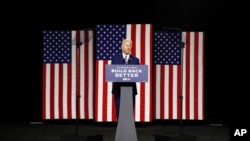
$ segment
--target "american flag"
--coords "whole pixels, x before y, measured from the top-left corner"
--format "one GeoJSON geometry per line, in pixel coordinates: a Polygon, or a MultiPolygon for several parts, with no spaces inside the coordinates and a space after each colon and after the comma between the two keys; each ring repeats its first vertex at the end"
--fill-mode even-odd
{"type": "Polygon", "coordinates": [[[93,42],[94,44],[93,35],[94,37],[93,31],[89,30],[67,31],[57,30],[43,30],[43,53],[42,76],[42,118],[45,119],[93,119],[93,62],[93,49],[93,42]]]}
{"type": "Polygon", "coordinates": [[[154,72],[153,76],[154,80],[154,109],[154,119],[174,119],[197,120],[204,120],[204,53],[204,32],[164,32],[160,32],[154,32],[154,72]]]}
{"type": "Polygon", "coordinates": [[[173,65],[177,65],[181,64],[181,32],[177,31],[169,32],[159,31],[154,33],[154,64],[160,64],[173,65]]]}
{"type": "Polygon", "coordinates": [[[142,83],[137,83],[138,95],[136,96],[135,113],[135,121],[144,122],[148,122],[152,120],[152,74],[151,76],[152,70],[152,24],[99,24],[96,28],[96,67],[95,72],[96,76],[95,97],[95,121],[100,122],[111,122],[116,121],[115,108],[113,98],[113,96],[111,92],[112,82],[105,82],[105,64],[111,64],[111,60],[112,56],[116,54],[121,52],[121,41],[126,38],[133,40],[132,54],[140,59],[140,63],[143,64],[148,65],[149,68],[148,73],[148,82],[142,83]]]}

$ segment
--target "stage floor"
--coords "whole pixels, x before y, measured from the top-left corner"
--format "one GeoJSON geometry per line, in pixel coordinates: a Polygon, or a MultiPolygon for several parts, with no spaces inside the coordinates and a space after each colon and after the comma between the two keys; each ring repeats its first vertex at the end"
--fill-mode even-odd
{"type": "MultiPolygon", "coordinates": [[[[60,141],[60,137],[67,135],[76,134],[79,136],[102,135],[103,137],[103,141],[114,141],[115,139],[116,127],[115,123],[111,124],[89,123],[80,123],[76,124],[72,123],[56,123],[33,122],[29,123],[1,123],[0,130],[0,141],[60,141]]],[[[181,125],[183,126],[177,125],[171,125],[155,123],[156,124],[136,124],[136,129],[138,141],[154,141],[156,135],[170,136],[182,134],[187,135],[193,136],[197,137],[197,141],[230,141],[230,130],[228,125],[181,125]]]]}

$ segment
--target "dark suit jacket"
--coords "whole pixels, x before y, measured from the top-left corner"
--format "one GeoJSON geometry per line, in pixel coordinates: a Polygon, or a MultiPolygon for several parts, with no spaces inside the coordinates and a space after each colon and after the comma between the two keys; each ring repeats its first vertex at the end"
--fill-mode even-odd
{"type": "MultiPolygon", "coordinates": [[[[123,86],[132,86],[134,96],[135,95],[137,94],[136,82],[113,82],[112,93],[113,94],[118,94],[119,96],[120,92],[120,87],[123,86]]],[[[122,55],[123,54],[117,54],[119,55],[115,55],[113,56],[111,64],[125,64],[125,60],[122,55]]],[[[130,55],[129,59],[128,60],[128,64],[140,64],[139,60],[140,59],[134,56],[130,55]]]]}

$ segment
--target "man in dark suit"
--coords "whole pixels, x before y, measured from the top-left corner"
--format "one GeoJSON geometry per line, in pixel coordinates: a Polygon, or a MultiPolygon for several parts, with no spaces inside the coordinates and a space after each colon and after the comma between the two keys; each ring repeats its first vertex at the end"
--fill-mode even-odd
{"type": "MultiPolygon", "coordinates": [[[[122,52],[119,54],[113,56],[111,64],[140,64],[139,60],[140,59],[136,57],[132,55],[131,56],[132,40],[128,39],[124,39],[122,42],[122,47],[121,45],[122,52]]],[[[127,86],[132,87],[133,92],[133,108],[135,104],[135,95],[137,95],[137,91],[136,82],[113,82],[112,90],[112,94],[114,94],[114,97],[116,109],[116,115],[118,120],[119,115],[120,103],[120,90],[122,86],[127,86]]]]}

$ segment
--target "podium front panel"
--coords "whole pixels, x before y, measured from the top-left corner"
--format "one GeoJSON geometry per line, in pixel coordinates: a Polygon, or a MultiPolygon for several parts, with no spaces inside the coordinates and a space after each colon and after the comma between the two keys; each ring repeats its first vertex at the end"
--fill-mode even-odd
{"type": "Polygon", "coordinates": [[[147,82],[148,80],[148,65],[106,65],[105,72],[106,70],[106,76],[105,80],[108,82],[147,82]]]}

